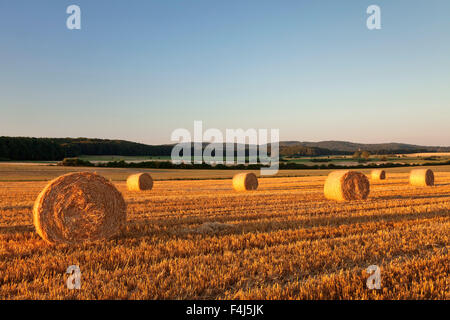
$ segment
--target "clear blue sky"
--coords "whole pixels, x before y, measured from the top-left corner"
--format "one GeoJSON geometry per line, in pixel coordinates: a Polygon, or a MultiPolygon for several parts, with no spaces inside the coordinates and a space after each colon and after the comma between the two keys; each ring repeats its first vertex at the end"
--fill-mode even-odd
{"type": "Polygon", "coordinates": [[[153,144],[170,142],[170,133],[177,128],[193,129],[193,120],[203,120],[205,128],[279,128],[281,140],[317,141],[322,140],[346,140],[358,142],[401,142],[432,145],[450,145],[450,0],[415,1],[407,0],[286,1],[246,0],[134,0],[130,1],[0,0],[0,135],[16,136],[79,137],[117,138],[153,144]],[[382,30],[369,31],[366,26],[366,9],[371,3],[381,6],[382,30]],[[66,29],[66,7],[72,4],[80,5],[82,12],[82,30],[66,29]]]}

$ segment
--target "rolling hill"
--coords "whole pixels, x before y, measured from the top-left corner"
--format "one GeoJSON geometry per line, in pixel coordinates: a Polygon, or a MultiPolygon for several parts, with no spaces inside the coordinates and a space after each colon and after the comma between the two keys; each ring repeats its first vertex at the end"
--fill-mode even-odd
{"type": "MultiPolygon", "coordinates": [[[[20,137],[0,137],[0,160],[39,161],[58,161],[68,157],[76,157],[82,155],[110,155],[133,156],[170,156],[174,144],[156,145],[149,145],[122,140],[118,140],[83,138],[42,138],[20,137]]],[[[285,156],[312,156],[342,154],[351,154],[356,151],[363,150],[373,153],[383,154],[404,153],[433,152],[450,152],[450,147],[428,146],[423,146],[399,143],[366,144],[341,141],[304,142],[294,141],[282,141],[280,144],[280,155],[285,156]]],[[[207,145],[203,143],[203,148],[207,145]]]]}

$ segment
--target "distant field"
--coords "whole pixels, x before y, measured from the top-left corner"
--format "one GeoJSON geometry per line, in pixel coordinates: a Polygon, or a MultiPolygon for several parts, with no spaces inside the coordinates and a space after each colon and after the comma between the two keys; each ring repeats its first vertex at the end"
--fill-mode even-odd
{"type": "MultiPolygon", "coordinates": [[[[415,164],[431,163],[436,162],[441,162],[450,160],[450,153],[419,153],[415,154],[411,154],[399,155],[394,157],[391,155],[382,156],[378,155],[371,156],[365,163],[372,163],[379,164],[388,163],[415,164]],[[428,157],[434,157],[437,159],[424,159],[428,157]]],[[[328,156],[310,157],[292,158],[288,157],[283,159],[289,162],[298,163],[308,165],[330,164],[351,166],[361,164],[350,155],[345,156],[328,156]]]]}
{"type": "Polygon", "coordinates": [[[137,162],[144,161],[151,161],[164,160],[166,161],[171,159],[171,157],[169,156],[118,156],[112,155],[98,156],[84,155],[80,155],[82,156],[78,156],[78,158],[84,160],[94,162],[100,162],[121,161],[134,162],[139,161],[137,162]]]}
{"type": "Polygon", "coordinates": [[[441,157],[450,158],[450,152],[445,152],[447,153],[421,153],[405,154],[405,156],[410,157],[441,157]]]}
{"type": "MultiPolygon", "coordinates": [[[[153,161],[167,161],[171,160],[171,156],[119,156],[115,155],[99,156],[82,155],[77,157],[77,158],[88,161],[93,162],[102,162],[119,161],[132,162],[153,161]]],[[[208,161],[213,161],[214,159],[210,157],[196,157],[192,156],[192,161],[201,161],[199,160],[208,161]]],[[[248,162],[248,157],[235,157],[234,160],[236,161],[240,160],[241,161],[248,162]]]]}
{"type": "MultiPolygon", "coordinates": [[[[383,164],[389,162],[389,163],[410,164],[436,163],[450,160],[450,153],[417,153],[415,154],[408,154],[395,156],[389,155],[372,155],[365,163],[383,164]]],[[[284,162],[297,163],[310,166],[319,165],[325,165],[332,164],[344,166],[352,166],[361,164],[350,155],[345,155],[339,156],[334,156],[300,157],[283,157],[284,162]]],[[[131,156],[109,155],[100,156],[88,155],[81,155],[76,158],[94,163],[100,163],[116,161],[124,161],[129,163],[133,162],[156,161],[171,161],[171,156],[131,156]]],[[[36,163],[43,164],[57,164],[59,161],[21,161],[21,163],[27,163],[32,164],[36,163]]],[[[248,164],[248,157],[236,157],[234,161],[241,161],[248,164]]],[[[212,161],[212,158],[201,158],[192,157],[192,161],[202,160],[205,161],[212,161]]],[[[7,162],[0,162],[0,166],[3,163],[9,163],[7,162]]]]}
{"type": "MultiPolygon", "coordinates": [[[[0,181],[42,181],[49,180],[66,173],[83,171],[96,172],[114,181],[125,181],[130,174],[138,172],[145,172],[150,173],[155,180],[202,179],[221,179],[230,178],[237,173],[242,171],[236,170],[192,170],[170,169],[141,169],[119,168],[103,168],[81,167],[67,167],[52,165],[12,163],[0,163],[0,181]]],[[[278,172],[278,176],[296,176],[323,175],[328,174],[329,170],[293,170],[283,170],[278,172]]],[[[259,175],[259,170],[248,171],[259,175]]]]}
{"type": "MultiPolygon", "coordinates": [[[[43,181],[52,179],[66,173],[83,171],[96,172],[113,181],[125,181],[128,176],[133,173],[142,172],[150,173],[155,180],[178,180],[193,179],[197,180],[214,179],[224,179],[231,178],[241,170],[202,170],[162,169],[143,169],[121,168],[103,168],[81,167],[66,167],[53,165],[34,163],[20,163],[0,162],[0,181],[43,181]]],[[[276,176],[281,177],[325,176],[332,170],[305,170],[280,170],[276,176]]],[[[407,167],[405,168],[388,168],[386,172],[401,173],[405,173],[410,171],[414,167],[407,167]]],[[[429,166],[437,172],[450,172],[450,166],[429,166]]],[[[259,170],[249,170],[245,172],[254,172],[257,176],[261,175],[259,170]]],[[[369,173],[372,169],[363,169],[358,171],[369,173]]]]}
{"type": "MultiPolygon", "coordinates": [[[[307,175],[311,176],[260,179],[260,188],[255,192],[239,193],[232,190],[230,180],[212,180],[156,181],[152,191],[140,193],[128,192],[123,181],[130,170],[118,169],[96,170],[101,174],[116,180],[115,184],[124,196],[128,209],[127,225],[115,239],[76,246],[48,245],[36,234],[32,222],[32,207],[37,195],[46,184],[45,180],[76,169],[35,165],[0,165],[0,230],[0,298],[7,299],[450,299],[449,283],[450,215],[450,167],[436,167],[436,186],[425,188],[408,186],[408,168],[388,169],[388,181],[372,183],[369,200],[338,204],[323,197],[323,185],[327,171],[292,170],[280,174],[307,175]],[[81,290],[66,290],[66,268],[71,265],[79,265],[82,273],[81,290]],[[381,290],[368,290],[365,285],[368,275],[364,270],[371,265],[378,265],[381,270],[381,290]]],[[[232,177],[233,171],[197,170],[146,170],[159,179],[232,177]]]]}

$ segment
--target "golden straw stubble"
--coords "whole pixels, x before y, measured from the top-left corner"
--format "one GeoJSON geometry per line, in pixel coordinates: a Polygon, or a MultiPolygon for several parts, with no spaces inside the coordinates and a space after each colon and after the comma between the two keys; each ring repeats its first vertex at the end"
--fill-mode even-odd
{"type": "Polygon", "coordinates": [[[149,174],[145,173],[137,173],[139,174],[134,174],[129,176],[127,179],[127,187],[129,191],[142,191],[151,190],[153,186],[153,180],[151,176],[149,174]]]}
{"type": "Polygon", "coordinates": [[[234,176],[232,181],[233,187],[236,191],[241,191],[256,190],[258,187],[258,180],[255,174],[253,173],[239,173],[234,176]]]}
{"type": "Polygon", "coordinates": [[[126,204],[121,194],[112,183],[98,174],[87,172],[79,172],[64,175],[52,180],[41,192],[35,202],[33,210],[33,218],[37,233],[48,243],[60,243],[73,244],[102,239],[107,239],[115,235],[126,221],[126,204]]]}
{"type": "Polygon", "coordinates": [[[416,186],[433,186],[434,184],[434,174],[432,170],[430,169],[412,169],[410,173],[409,180],[410,184],[416,186]]]}
{"type": "Polygon", "coordinates": [[[370,183],[367,177],[363,174],[359,172],[348,170],[339,170],[330,173],[327,178],[324,187],[324,194],[327,199],[340,201],[361,200],[366,200],[370,192],[370,183]]]}

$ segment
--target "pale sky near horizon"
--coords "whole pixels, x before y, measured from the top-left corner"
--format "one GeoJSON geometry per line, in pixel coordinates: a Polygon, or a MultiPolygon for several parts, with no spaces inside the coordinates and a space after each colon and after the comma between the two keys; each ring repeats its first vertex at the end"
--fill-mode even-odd
{"type": "Polygon", "coordinates": [[[169,143],[172,131],[178,128],[193,129],[194,120],[202,120],[204,128],[280,129],[280,140],[316,141],[339,140],[367,143],[399,142],[426,145],[450,145],[450,0],[415,1],[395,0],[302,1],[298,0],[204,0],[88,1],[44,0],[40,1],[0,0],[0,136],[79,137],[122,139],[152,144],[169,143]],[[81,7],[81,30],[68,30],[66,8],[73,3],[81,7]],[[381,30],[367,30],[367,6],[377,4],[381,9],[381,30]]]}

